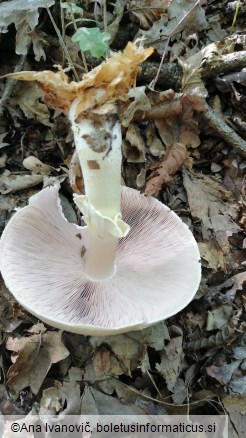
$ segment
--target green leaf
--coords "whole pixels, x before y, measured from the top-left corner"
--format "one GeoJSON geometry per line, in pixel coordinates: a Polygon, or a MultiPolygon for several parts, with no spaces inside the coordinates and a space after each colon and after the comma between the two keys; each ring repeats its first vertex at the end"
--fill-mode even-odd
{"type": "Polygon", "coordinates": [[[84,12],[82,8],[73,3],[63,2],[61,3],[60,4],[61,8],[71,10],[72,8],[73,13],[77,13],[81,15],[83,15],[83,11],[84,12]]]}
{"type": "Polygon", "coordinates": [[[104,55],[104,54],[108,48],[108,44],[107,42],[111,37],[109,33],[105,32],[100,32],[99,28],[95,27],[96,28],[92,28],[80,27],[71,38],[73,42],[79,42],[80,50],[84,52],[89,50],[92,56],[98,58],[104,55]]]}

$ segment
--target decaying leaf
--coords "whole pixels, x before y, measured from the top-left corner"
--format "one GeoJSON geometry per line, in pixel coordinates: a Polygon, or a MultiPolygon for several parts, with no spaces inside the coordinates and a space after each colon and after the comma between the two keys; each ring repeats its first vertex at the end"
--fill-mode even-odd
{"type": "Polygon", "coordinates": [[[55,415],[58,413],[62,415],[76,415],[80,414],[81,397],[80,394],[80,386],[76,380],[71,379],[71,375],[69,372],[69,380],[62,383],[58,381],[55,381],[54,386],[43,391],[42,398],[40,402],[40,415],[55,415]]]}
{"type": "Polygon", "coordinates": [[[125,373],[131,375],[131,371],[136,368],[141,358],[144,353],[144,346],[137,341],[124,334],[120,335],[107,336],[106,338],[92,336],[90,339],[90,343],[94,348],[98,348],[102,343],[106,343],[111,349],[115,356],[118,360],[121,367],[125,369],[125,373]]]}
{"type": "Polygon", "coordinates": [[[99,391],[92,387],[87,387],[86,385],[83,395],[82,394],[81,413],[84,415],[142,415],[146,413],[140,408],[134,405],[127,406],[118,399],[114,397],[109,396],[99,391]]]}
{"type": "Polygon", "coordinates": [[[125,136],[126,140],[124,141],[123,142],[123,151],[124,155],[127,159],[128,162],[136,163],[141,162],[145,162],[145,155],[146,149],[145,142],[141,134],[139,129],[136,124],[132,123],[130,123],[125,136]]]}
{"type": "MultiPolygon", "coordinates": [[[[10,295],[5,286],[3,282],[4,281],[0,281],[0,329],[4,332],[10,333],[18,327],[23,321],[25,317],[20,307],[10,295]]],[[[2,335],[1,338],[1,343],[3,340],[2,335]]]]}
{"type": "Polygon", "coordinates": [[[146,328],[140,331],[139,331],[128,333],[128,336],[138,342],[139,344],[153,348],[157,351],[159,351],[163,349],[165,345],[165,340],[170,340],[170,337],[168,329],[166,324],[163,320],[162,322],[146,328]]]}
{"type": "Polygon", "coordinates": [[[215,14],[214,14],[208,18],[209,28],[211,28],[207,31],[207,35],[209,38],[210,42],[214,42],[220,40],[218,41],[223,41],[227,35],[227,33],[225,29],[221,27],[221,17],[219,13],[215,14]]]}
{"type": "Polygon", "coordinates": [[[12,174],[7,170],[6,170],[1,174],[0,179],[0,193],[3,194],[13,193],[19,190],[23,190],[34,186],[39,184],[44,181],[43,180],[43,175],[31,175],[19,174],[21,175],[12,174]]]}
{"type": "Polygon", "coordinates": [[[109,41],[109,45],[113,41],[118,32],[120,22],[124,13],[125,6],[127,2],[127,0],[117,0],[114,5],[114,8],[113,12],[114,18],[113,22],[108,25],[107,28],[107,32],[110,34],[111,38],[109,41]]]}
{"type": "Polygon", "coordinates": [[[176,21],[176,26],[179,22],[178,32],[182,32],[182,36],[185,38],[190,35],[194,33],[199,29],[199,31],[206,29],[208,27],[208,23],[206,19],[205,13],[205,9],[201,7],[201,2],[196,6],[197,0],[182,0],[182,8],[181,5],[180,0],[172,0],[168,9],[169,20],[176,21]],[[185,15],[186,15],[186,19],[181,22],[185,15]]]}
{"type": "Polygon", "coordinates": [[[220,331],[214,335],[212,335],[208,338],[204,337],[198,339],[187,343],[184,348],[190,350],[194,351],[202,349],[206,349],[215,347],[219,347],[232,342],[236,339],[240,330],[240,319],[242,311],[238,311],[233,315],[228,324],[222,327],[220,331]]]}
{"type": "Polygon", "coordinates": [[[142,29],[149,29],[153,23],[159,19],[166,11],[169,4],[171,0],[135,0],[128,2],[127,8],[129,12],[131,17],[133,21],[138,21],[142,29]]]}
{"type": "Polygon", "coordinates": [[[55,2],[55,0],[46,0],[45,4],[42,0],[34,0],[30,1],[22,0],[8,0],[10,1],[5,1],[0,4],[0,27],[6,27],[15,22],[16,32],[16,53],[22,55],[27,55],[29,44],[33,42],[33,48],[37,62],[42,56],[45,60],[45,55],[42,47],[42,43],[40,44],[37,33],[35,34],[35,38],[33,38],[32,32],[38,24],[39,16],[39,8],[51,7],[55,2]]]}
{"type": "Polygon", "coordinates": [[[161,15],[159,20],[154,22],[152,27],[148,31],[140,30],[136,36],[145,36],[146,39],[145,44],[147,45],[152,44],[161,54],[165,48],[167,38],[174,32],[174,36],[179,32],[185,37],[197,31],[197,29],[201,30],[207,28],[208,23],[205,17],[205,11],[199,6],[193,8],[197,0],[182,0],[182,8],[179,0],[172,0],[168,8],[168,16],[161,15]],[[192,9],[192,13],[187,14],[191,9],[192,9]]]}
{"type": "Polygon", "coordinates": [[[229,320],[232,315],[232,308],[230,305],[226,304],[221,306],[220,306],[208,312],[206,330],[209,331],[219,329],[225,325],[229,320]]]}
{"type": "Polygon", "coordinates": [[[233,429],[235,429],[237,433],[239,438],[245,438],[246,436],[246,413],[245,409],[246,403],[246,395],[242,396],[238,395],[234,395],[231,397],[226,397],[222,399],[222,403],[225,409],[229,416],[229,419],[231,423],[232,427],[232,432],[230,433],[233,433],[233,429]]]}
{"type": "Polygon", "coordinates": [[[218,181],[214,177],[199,175],[194,173],[190,174],[185,170],[183,176],[185,190],[186,188],[190,210],[194,221],[201,221],[203,239],[208,240],[214,235],[218,244],[225,254],[227,254],[229,250],[229,243],[228,238],[234,233],[238,232],[239,228],[234,222],[237,218],[238,206],[230,192],[218,181]]]}
{"type": "Polygon", "coordinates": [[[163,144],[159,138],[157,137],[154,125],[150,123],[149,123],[145,131],[146,137],[146,142],[150,152],[153,156],[161,158],[165,153],[165,149],[163,144]]]}
{"type": "Polygon", "coordinates": [[[181,335],[176,337],[172,338],[161,352],[161,364],[156,363],[156,368],[164,378],[166,382],[168,389],[173,392],[175,385],[180,373],[180,368],[182,360],[184,356],[182,348],[182,344],[183,338],[181,335]]]}
{"type": "Polygon", "coordinates": [[[232,379],[228,385],[229,393],[229,395],[235,395],[233,394],[240,395],[246,395],[246,375],[241,373],[241,377],[237,376],[232,379]]]}
{"type": "Polygon", "coordinates": [[[203,97],[207,97],[207,91],[205,87],[204,83],[202,79],[203,71],[205,67],[212,69],[215,66],[223,63],[222,55],[229,52],[227,50],[234,50],[234,48],[236,41],[235,37],[231,37],[226,39],[224,43],[217,41],[213,43],[206,46],[198,52],[192,55],[184,60],[179,60],[180,64],[183,69],[182,88],[185,92],[199,96],[203,97]]]}
{"type": "Polygon", "coordinates": [[[145,190],[145,195],[150,196],[148,195],[156,196],[158,195],[163,185],[169,183],[172,179],[172,178],[181,167],[185,160],[186,156],[186,148],[182,143],[178,143],[173,145],[173,146],[169,153],[161,160],[155,165],[151,167],[152,172],[148,178],[145,190]]]}
{"type": "Polygon", "coordinates": [[[180,60],[180,65],[182,66],[183,70],[182,87],[183,91],[203,97],[207,97],[207,90],[203,81],[202,80],[202,67],[206,62],[209,57],[215,57],[218,53],[218,49],[216,43],[214,43],[207,46],[203,49],[187,58],[184,60],[180,60]]]}
{"type": "Polygon", "coordinates": [[[102,346],[98,348],[89,362],[87,362],[85,369],[85,374],[84,379],[90,382],[95,382],[95,381],[107,379],[112,376],[117,376],[128,373],[128,371],[124,364],[117,358],[115,354],[110,351],[111,350],[104,347],[106,346],[102,346]]]}
{"type": "Polygon", "coordinates": [[[221,269],[221,270],[225,271],[226,269],[226,262],[223,251],[222,250],[213,240],[209,240],[209,241],[198,242],[199,249],[202,260],[204,260],[208,263],[205,265],[212,269],[217,270],[221,269]]]}
{"type": "Polygon", "coordinates": [[[212,365],[208,367],[206,367],[206,371],[209,376],[214,378],[216,380],[222,385],[226,385],[230,381],[233,374],[240,364],[240,360],[236,360],[238,361],[234,361],[231,363],[226,363],[219,367],[214,365],[212,365]]]}
{"type": "Polygon", "coordinates": [[[33,156],[29,156],[23,160],[23,166],[27,169],[33,172],[33,174],[48,175],[53,171],[57,170],[51,166],[48,165],[41,162],[38,158],[33,156]]]}
{"type": "Polygon", "coordinates": [[[139,37],[140,37],[144,36],[145,40],[145,44],[148,45],[150,44],[154,46],[157,51],[161,54],[164,51],[166,44],[167,39],[175,27],[175,23],[171,22],[168,22],[168,19],[166,15],[162,15],[160,19],[157,21],[155,21],[150,29],[146,31],[140,29],[137,35],[139,37]]]}
{"type": "Polygon", "coordinates": [[[121,110],[120,115],[121,122],[124,127],[128,127],[136,112],[136,111],[140,110],[143,111],[147,111],[151,109],[151,104],[149,99],[145,92],[146,88],[145,86],[141,86],[139,87],[135,87],[129,90],[129,99],[126,103],[121,105],[120,110],[121,110]]]}
{"type": "Polygon", "coordinates": [[[44,379],[52,364],[61,361],[69,355],[69,352],[64,345],[61,339],[61,332],[52,331],[41,334],[35,334],[29,337],[24,337],[20,338],[14,337],[9,337],[7,340],[6,348],[19,354],[14,363],[9,369],[7,375],[8,380],[7,385],[14,397],[18,397],[20,390],[29,386],[34,394],[37,394],[42,384],[44,379]]]}
{"type": "Polygon", "coordinates": [[[178,377],[173,390],[172,398],[175,404],[182,404],[185,400],[187,397],[187,387],[184,381],[184,380],[179,377],[178,377]]]}
{"type": "Polygon", "coordinates": [[[14,106],[18,105],[22,110],[27,118],[35,119],[41,123],[46,126],[53,126],[50,122],[50,113],[46,104],[42,102],[40,102],[41,92],[37,84],[33,83],[23,83],[15,88],[15,93],[14,97],[11,97],[10,102],[14,106]]]}
{"type": "Polygon", "coordinates": [[[143,189],[146,183],[146,169],[144,168],[143,167],[137,176],[136,181],[137,188],[140,190],[143,189]]]}
{"type": "MultiPolygon", "coordinates": [[[[200,144],[200,139],[199,137],[200,131],[197,120],[194,116],[194,110],[200,111],[202,108],[201,100],[195,96],[185,94],[181,95],[177,93],[173,98],[174,102],[178,97],[180,102],[179,111],[174,112],[170,111],[170,114],[166,113],[164,118],[156,120],[155,124],[162,141],[168,148],[175,143],[183,143],[186,147],[197,148],[200,144]]],[[[170,110],[172,109],[171,102],[170,103],[170,110]]]]}
{"type": "Polygon", "coordinates": [[[246,283],[246,272],[242,272],[233,276],[215,288],[220,291],[226,291],[225,295],[229,303],[232,303],[235,298],[237,290],[238,291],[243,291],[244,286],[246,283]]]}

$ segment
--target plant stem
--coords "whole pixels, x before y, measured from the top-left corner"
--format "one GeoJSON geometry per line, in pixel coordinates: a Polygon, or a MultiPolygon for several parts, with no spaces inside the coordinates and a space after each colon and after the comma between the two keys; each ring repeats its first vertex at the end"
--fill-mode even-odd
{"type": "MultiPolygon", "coordinates": [[[[69,1],[68,5],[69,4],[70,11],[72,18],[72,20],[75,31],[79,30],[78,29],[75,19],[74,14],[71,3],[69,1]]],[[[85,56],[83,51],[81,50],[80,49],[81,54],[84,67],[86,73],[88,73],[88,68],[85,56]]]]}
{"type": "Polygon", "coordinates": [[[240,6],[241,6],[241,1],[239,0],[237,2],[235,13],[234,15],[232,24],[230,30],[230,34],[232,34],[234,29],[234,27],[236,23],[237,18],[240,6]]]}
{"type": "Polygon", "coordinates": [[[103,14],[104,28],[104,32],[107,32],[107,0],[104,0],[103,5],[103,14]]]}

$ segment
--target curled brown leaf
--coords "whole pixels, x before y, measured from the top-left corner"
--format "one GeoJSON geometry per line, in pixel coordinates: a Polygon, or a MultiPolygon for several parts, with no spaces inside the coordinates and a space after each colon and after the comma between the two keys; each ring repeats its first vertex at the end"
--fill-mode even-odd
{"type": "Polygon", "coordinates": [[[152,172],[148,178],[145,190],[145,195],[150,196],[150,195],[157,196],[162,188],[163,184],[167,184],[181,167],[185,160],[187,151],[185,146],[181,143],[175,143],[169,153],[161,160],[151,168],[152,172]]]}

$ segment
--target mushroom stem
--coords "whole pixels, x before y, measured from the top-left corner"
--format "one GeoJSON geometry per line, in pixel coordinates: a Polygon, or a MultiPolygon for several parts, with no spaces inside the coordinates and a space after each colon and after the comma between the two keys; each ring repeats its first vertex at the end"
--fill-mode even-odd
{"type": "Polygon", "coordinates": [[[80,100],[76,98],[71,105],[69,116],[74,134],[75,143],[83,174],[85,189],[85,195],[74,195],[74,200],[81,211],[88,226],[89,238],[89,246],[85,256],[85,272],[89,278],[96,280],[111,277],[115,271],[114,262],[118,239],[125,236],[129,230],[129,226],[121,220],[120,206],[121,188],[121,163],[122,159],[121,150],[122,139],[120,121],[119,123],[117,105],[110,103],[105,104],[98,109],[90,112],[87,119],[84,115],[81,120],[76,120],[76,110],[80,100]]]}

